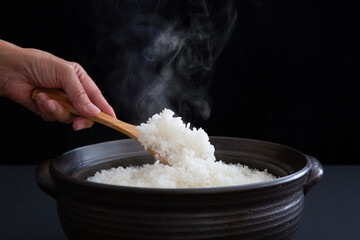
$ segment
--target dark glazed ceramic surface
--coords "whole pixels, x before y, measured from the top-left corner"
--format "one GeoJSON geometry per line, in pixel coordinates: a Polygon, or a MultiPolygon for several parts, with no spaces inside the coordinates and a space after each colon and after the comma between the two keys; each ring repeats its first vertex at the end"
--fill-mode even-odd
{"type": "Polygon", "coordinates": [[[98,170],[119,166],[139,165],[153,162],[153,158],[132,140],[120,140],[82,147],[63,154],[57,158],[43,163],[37,168],[37,182],[42,189],[57,200],[59,218],[65,233],[71,239],[218,239],[291,239],[294,235],[304,207],[304,194],[321,179],[323,173],[321,164],[314,158],[303,154],[293,149],[277,144],[247,139],[212,137],[211,142],[215,145],[217,159],[229,163],[241,163],[260,169],[267,169],[272,173],[280,177],[276,180],[260,183],[229,187],[190,189],[165,189],[116,186],[88,182],[84,180],[98,170]]]}

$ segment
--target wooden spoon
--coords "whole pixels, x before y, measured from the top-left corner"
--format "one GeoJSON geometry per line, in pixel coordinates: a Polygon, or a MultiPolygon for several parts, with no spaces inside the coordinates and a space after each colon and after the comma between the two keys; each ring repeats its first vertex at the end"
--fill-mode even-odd
{"type": "MultiPolygon", "coordinates": [[[[139,133],[135,126],[119,120],[103,112],[99,112],[96,116],[82,116],[83,117],[107,126],[116,130],[128,136],[133,139],[140,144],[141,144],[138,139],[139,133]]],[[[67,95],[62,91],[56,89],[36,88],[33,90],[32,97],[35,101],[37,96],[37,95],[42,92],[47,94],[51,99],[55,100],[67,109],[71,113],[76,115],[81,116],[75,109],[74,108],[68,99],[67,95]]],[[[168,165],[170,164],[158,154],[148,148],[147,151],[159,160],[168,165]]]]}

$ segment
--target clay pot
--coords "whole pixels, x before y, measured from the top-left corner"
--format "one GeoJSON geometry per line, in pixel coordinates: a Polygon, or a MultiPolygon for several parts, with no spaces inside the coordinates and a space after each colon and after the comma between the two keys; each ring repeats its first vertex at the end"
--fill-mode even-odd
{"type": "Polygon", "coordinates": [[[99,170],[119,166],[140,165],[154,162],[153,158],[133,140],[119,140],[82,147],[65,153],[55,159],[46,161],[39,165],[36,175],[39,186],[47,193],[56,199],[59,217],[63,230],[69,239],[189,239],[290,239],[294,236],[304,208],[304,195],[323,176],[323,169],[320,163],[314,158],[282,145],[268,142],[237,138],[211,137],[211,143],[215,146],[217,159],[230,163],[242,163],[261,170],[266,169],[280,178],[275,180],[259,183],[236,186],[192,189],[169,189],[116,186],[85,181],[85,179],[99,170]]]}

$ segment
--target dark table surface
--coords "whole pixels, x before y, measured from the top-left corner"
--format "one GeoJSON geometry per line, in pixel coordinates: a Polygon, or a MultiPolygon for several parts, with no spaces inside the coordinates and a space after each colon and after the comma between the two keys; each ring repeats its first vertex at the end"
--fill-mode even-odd
{"type": "MultiPolygon", "coordinates": [[[[314,239],[319,240],[360,240],[360,166],[324,166],[324,178],[306,195],[305,206],[305,211],[294,240],[310,240],[314,239]]],[[[43,239],[50,240],[62,240],[66,239],[58,220],[56,209],[56,201],[41,191],[36,184],[35,179],[35,166],[0,166],[0,239],[17,239],[26,240],[24,239],[39,240],[43,239]]]]}

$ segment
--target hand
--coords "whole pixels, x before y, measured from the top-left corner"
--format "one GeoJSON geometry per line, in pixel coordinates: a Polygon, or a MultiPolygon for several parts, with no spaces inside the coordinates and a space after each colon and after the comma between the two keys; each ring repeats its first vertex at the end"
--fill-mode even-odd
{"type": "Polygon", "coordinates": [[[73,129],[78,130],[91,127],[93,122],[87,119],[80,117],[75,117],[56,101],[51,99],[44,93],[40,93],[37,97],[35,102],[31,97],[34,87],[55,88],[61,89],[67,94],[70,101],[78,112],[83,116],[95,116],[100,110],[110,115],[116,117],[112,108],[107,102],[96,85],[83,68],[77,63],[66,61],[51,54],[46,52],[34,49],[27,49],[21,48],[7,42],[0,40],[0,95],[7,97],[16,102],[21,104],[40,116],[46,121],[58,121],[66,123],[73,122],[73,129]]]}

